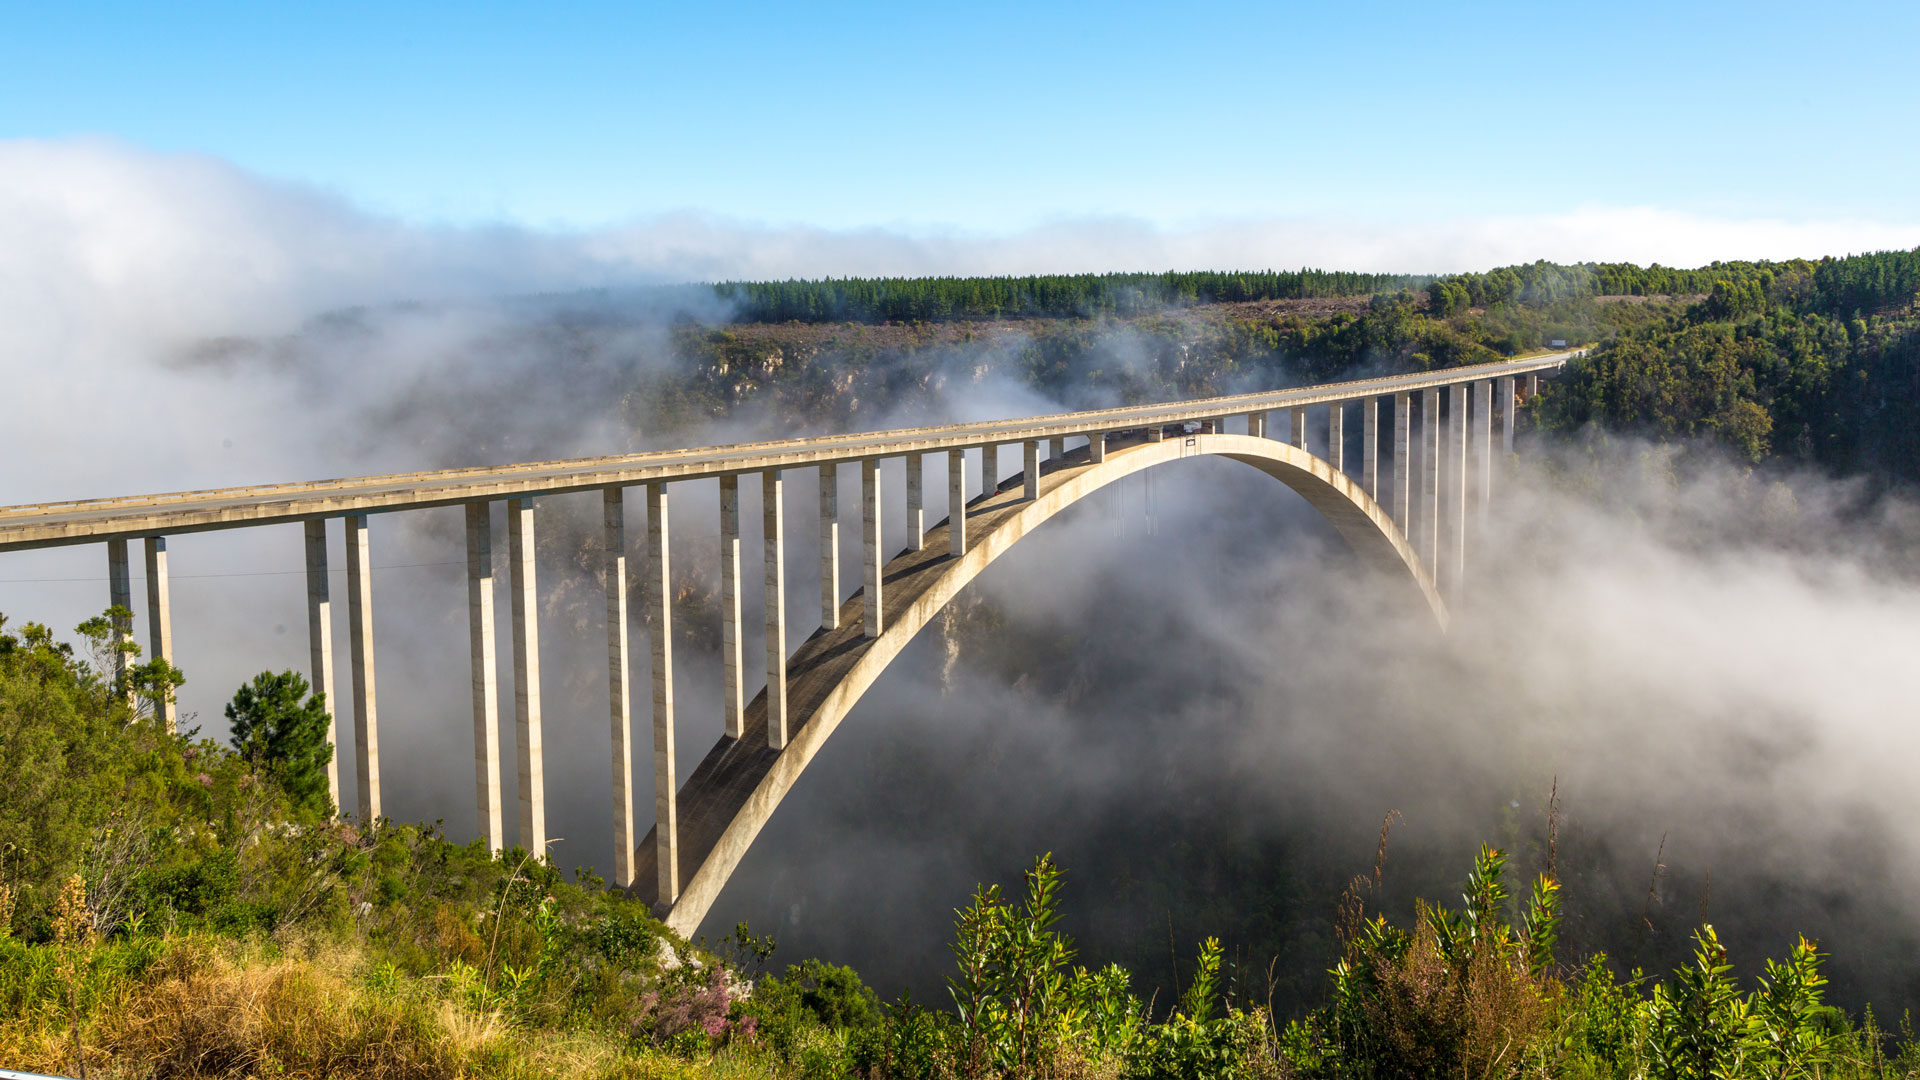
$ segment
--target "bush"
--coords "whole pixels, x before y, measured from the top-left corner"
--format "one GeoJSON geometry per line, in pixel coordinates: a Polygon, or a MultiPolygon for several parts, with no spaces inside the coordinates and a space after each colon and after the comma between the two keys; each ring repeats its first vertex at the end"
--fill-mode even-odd
{"type": "Polygon", "coordinates": [[[804,1043],[807,1031],[817,1028],[835,1032],[864,1028],[880,1023],[882,1016],[877,997],[850,967],[832,965],[814,958],[787,967],[784,977],[767,976],[759,980],[748,997],[737,1008],[738,1017],[755,1021],[755,1031],[783,1060],[794,1060],[795,1050],[804,1043]]]}

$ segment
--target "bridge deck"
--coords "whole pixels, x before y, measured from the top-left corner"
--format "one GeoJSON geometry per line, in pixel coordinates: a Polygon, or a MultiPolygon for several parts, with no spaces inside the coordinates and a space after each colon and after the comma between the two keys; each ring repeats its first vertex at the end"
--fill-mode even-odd
{"type": "Polygon", "coordinates": [[[661,450],[624,455],[284,484],[0,507],[0,551],[47,547],[450,505],[477,500],[551,494],[827,464],[1097,433],[1359,399],[1555,369],[1574,353],[1570,351],[1506,362],[1225,397],[1011,419],[727,446],[661,450]]]}

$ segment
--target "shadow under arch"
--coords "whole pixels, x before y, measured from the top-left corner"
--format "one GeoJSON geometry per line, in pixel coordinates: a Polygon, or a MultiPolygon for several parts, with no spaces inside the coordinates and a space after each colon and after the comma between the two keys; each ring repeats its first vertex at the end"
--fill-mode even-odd
{"type": "Polygon", "coordinates": [[[1093,463],[1083,448],[1042,466],[1038,497],[1026,500],[1020,474],[970,502],[964,511],[969,542],[965,555],[951,556],[947,521],[926,532],[922,551],[901,553],[882,570],[883,632],[871,640],[863,634],[864,589],[844,602],[837,630],[816,630],[788,659],[789,742],[782,751],[768,747],[765,690],[748,705],[741,739],[722,736],[680,788],[677,804],[682,892],[672,905],[659,904],[654,830],[650,830],[635,851],[633,893],[650,901],[673,930],[691,937],[765,823],[842,720],[914,636],[993,561],[1032,530],[1090,494],[1145,469],[1188,457],[1221,456],[1247,464],[1287,485],[1323,515],[1363,561],[1408,582],[1410,602],[1424,602],[1443,631],[1450,617],[1428,570],[1388,514],[1363,488],[1324,460],[1279,440],[1232,434],[1201,434],[1120,445],[1110,442],[1103,462],[1093,463]]]}

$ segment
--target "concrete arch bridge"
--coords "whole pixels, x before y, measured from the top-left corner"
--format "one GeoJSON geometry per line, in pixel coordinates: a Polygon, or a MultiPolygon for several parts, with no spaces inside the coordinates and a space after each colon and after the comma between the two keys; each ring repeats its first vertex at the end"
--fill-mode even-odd
{"type": "MultiPolygon", "coordinates": [[[[598,490],[604,506],[613,880],[650,900],[672,928],[693,933],[766,821],[847,713],[921,628],[1004,551],[1065,508],[1121,478],[1180,458],[1210,454],[1246,463],[1304,496],[1364,560],[1400,577],[1443,628],[1463,577],[1470,522],[1483,519],[1492,494],[1495,414],[1504,450],[1511,453],[1515,412],[1572,352],[1495,364],[1211,399],[977,423],[528,464],[0,508],[0,551],[94,543],[106,545],[110,604],[132,610],[129,542],[144,548],[149,656],[172,658],[167,562],[169,538],[205,531],[300,523],[305,537],[311,679],[334,705],[336,730],[351,716],[359,819],[381,817],[370,526],[379,514],[459,504],[465,506],[476,796],[481,832],[496,851],[507,844],[505,793],[514,793],[520,845],[544,852],[546,838],[534,544],[536,498],[598,490]],[[719,483],[723,699],[720,737],[683,783],[676,772],[670,571],[670,489],[702,480],[719,483]],[[642,838],[634,814],[627,491],[644,490],[646,533],[640,560],[650,627],[654,823],[642,838]],[[790,650],[783,478],[799,469],[819,471],[820,626],[790,650]],[[518,776],[502,784],[491,503],[507,501],[508,591],[518,776]],[[766,687],[751,695],[741,584],[743,536],[739,492],[743,476],[761,485],[762,660],[766,687]],[[349,710],[335,691],[326,523],[341,518],[346,538],[349,710]],[[844,517],[861,535],[858,588],[842,593],[837,470],[856,465],[862,478],[860,515],[844,517]],[[906,550],[884,551],[882,460],[905,459],[906,550]],[[944,458],[950,517],[928,527],[924,496],[927,455],[944,458]],[[1307,449],[1312,416],[1326,433],[1320,456],[1307,449]]],[[[174,723],[171,703],[155,702],[156,721],[174,723]]],[[[131,640],[130,618],[115,629],[131,640]]]]}

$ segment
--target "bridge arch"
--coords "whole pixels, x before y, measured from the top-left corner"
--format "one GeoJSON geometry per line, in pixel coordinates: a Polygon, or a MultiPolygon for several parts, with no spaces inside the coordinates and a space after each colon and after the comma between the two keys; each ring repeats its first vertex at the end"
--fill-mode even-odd
{"type": "Polygon", "coordinates": [[[658,904],[655,835],[650,831],[635,851],[634,891],[653,900],[670,927],[690,936],[705,917],[763,826],[845,717],[915,636],[1010,546],[1070,506],[1127,476],[1186,457],[1222,456],[1258,469],[1303,496],[1338,532],[1361,560],[1407,582],[1410,600],[1423,601],[1443,631],[1450,617],[1430,572],[1386,511],[1356,482],[1324,460],[1286,442],[1248,435],[1196,434],[1109,448],[1100,462],[1080,451],[1042,471],[1037,498],[1025,498],[1020,476],[970,502],[964,513],[969,542],[963,555],[948,555],[948,522],[929,530],[922,550],[902,553],[883,567],[884,630],[867,639],[860,625],[861,593],[847,599],[839,630],[818,630],[789,659],[789,709],[797,724],[783,750],[767,746],[765,691],[748,706],[742,738],[722,737],[679,790],[679,844],[683,889],[671,905],[658,904]]]}

